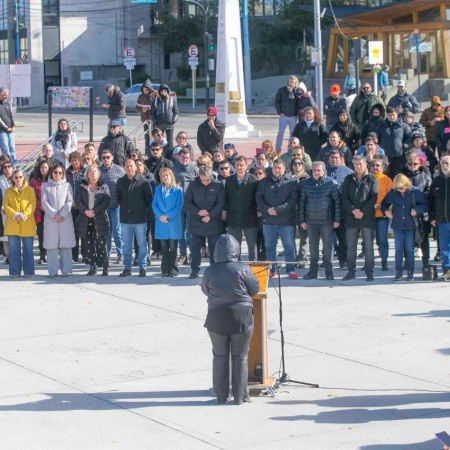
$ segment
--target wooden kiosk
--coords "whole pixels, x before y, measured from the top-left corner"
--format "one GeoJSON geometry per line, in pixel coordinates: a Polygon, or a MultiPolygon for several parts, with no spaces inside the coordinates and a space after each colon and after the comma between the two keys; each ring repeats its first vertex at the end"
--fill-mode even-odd
{"type": "Polygon", "coordinates": [[[249,389],[270,389],[275,382],[275,378],[268,375],[268,356],[267,333],[267,292],[270,264],[259,262],[257,263],[250,263],[250,267],[259,282],[259,292],[253,298],[254,320],[254,330],[249,349],[248,360],[248,375],[249,389]]]}

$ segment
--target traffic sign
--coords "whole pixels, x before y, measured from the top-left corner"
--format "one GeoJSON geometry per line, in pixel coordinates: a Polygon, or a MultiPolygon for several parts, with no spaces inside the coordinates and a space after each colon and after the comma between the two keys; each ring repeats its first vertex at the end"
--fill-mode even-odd
{"type": "Polygon", "coordinates": [[[123,57],[126,59],[131,59],[135,57],[135,49],[131,47],[125,47],[123,51],[123,57]]]}
{"type": "Polygon", "coordinates": [[[368,44],[368,52],[369,64],[374,65],[383,63],[383,41],[370,41],[368,44]]]}
{"type": "Polygon", "coordinates": [[[198,47],[195,45],[190,45],[188,49],[188,53],[189,57],[198,57],[198,47]]]}

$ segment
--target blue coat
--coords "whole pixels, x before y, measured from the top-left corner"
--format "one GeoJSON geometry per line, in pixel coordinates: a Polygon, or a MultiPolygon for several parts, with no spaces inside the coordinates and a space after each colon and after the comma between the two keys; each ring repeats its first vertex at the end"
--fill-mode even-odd
{"type": "Polygon", "coordinates": [[[180,239],[182,235],[181,226],[181,220],[180,213],[183,207],[183,192],[181,187],[176,188],[172,187],[164,192],[163,186],[160,185],[156,187],[152,205],[153,210],[155,214],[155,239],[180,239]],[[168,215],[169,223],[163,223],[158,218],[163,215],[168,215]]]}
{"type": "Polygon", "coordinates": [[[418,214],[422,214],[428,211],[428,202],[426,197],[418,188],[413,186],[410,190],[405,191],[403,194],[393,189],[388,193],[382,202],[381,209],[384,214],[388,208],[392,205],[393,218],[391,223],[392,229],[402,230],[409,229],[413,229],[416,227],[414,218],[411,214],[411,210],[413,207],[413,197],[412,193],[414,192],[415,202],[414,208],[418,214]]]}

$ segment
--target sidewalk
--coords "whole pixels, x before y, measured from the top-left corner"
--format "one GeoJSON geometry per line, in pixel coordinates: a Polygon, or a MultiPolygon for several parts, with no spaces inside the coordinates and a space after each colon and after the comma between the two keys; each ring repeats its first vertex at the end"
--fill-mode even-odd
{"type": "MultiPolygon", "coordinates": [[[[433,433],[450,429],[449,311],[450,307],[449,284],[420,282],[392,284],[393,271],[381,272],[376,259],[375,283],[367,283],[362,271],[358,271],[358,279],[347,283],[340,280],[346,273],[335,269],[336,281],[328,282],[322,277],[314,281],[293,281],[281,274],[285,342],[286,371],[292,379],[320,384],[318,389],[292,384],[282,386],[274,398],[266,396],[253,397],[250,404],[217,406],[211,389],[211,347],[204,323],[206,312],[206,299],[199,289],[200,280],[189,280],[189,267],[182,267],[180,276],[174,279],[161,278],[159,267],[152,265],[145,279],[138,278],[135,270],[132,277],[123,279],[118,276],[123,267],[113,265],[109,277],[86,277],[87,267],[77,263],[72,277],[48,279],[45,266],[37,266],[37,275],[31,279],[10,280],[4,265],[0,262],[1,310],[0,347],[0,444],[4,449],[96,449],[211,449],[398,450],[424,450],[441,449],[433,433]]],[[[281,357],[279,315],[278,283],[276,279],[270,281],[268,302],[269,372],[278,377],[281,357]]]]}

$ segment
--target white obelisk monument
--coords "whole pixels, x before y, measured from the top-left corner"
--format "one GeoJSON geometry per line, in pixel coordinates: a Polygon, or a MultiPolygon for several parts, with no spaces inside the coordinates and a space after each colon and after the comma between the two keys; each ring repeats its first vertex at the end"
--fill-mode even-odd
{"type": "Polygon", "coordinates": [[[217,47],[216,81],[215,104],[218,110],[218,116],[226,125],[225,138],[259,137],[261,133],[250,124],[247,117],[245,103],[245,91],[243,69],[242,44],[240,20],[240,13],[239,0],[219,0],[217,47]]]}

